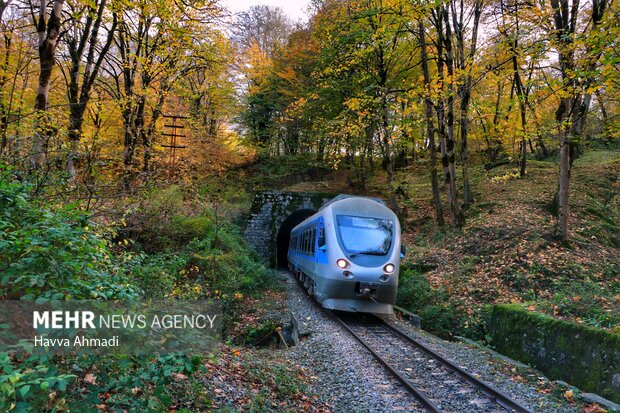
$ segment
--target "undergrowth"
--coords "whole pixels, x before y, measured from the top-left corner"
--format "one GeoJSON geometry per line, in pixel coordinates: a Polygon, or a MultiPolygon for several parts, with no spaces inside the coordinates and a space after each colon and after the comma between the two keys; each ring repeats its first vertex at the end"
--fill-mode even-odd
{"type": "MultiPolygon", "coordinates": [[[[3,267],[0,281],[0,294],[3,299],[40,300],[74,300],[87,299],[110,300],[161,298],[192,300],[216,299],[221,301],[226,325],[230,325],[240,313],[239,305],[245,297],[259,297],[263,290],[276,288],[275,273],[264,266],[261,259],[246,246],[229,210],[219,210],[211,197],[200,197],[174,186],[147,197],[150,202],[139,202],[140,207],[127,211],[116,227],[95,222],[76,205],[49,205],[31,196],[31,185],[20,180],[7,169],[0,173],[0,261],[3,267]]],[[[192,409],[210,409],[212,396],[197,390],[196,373],[204,370],[204,359],[210,355],[173,354],[162,356],[97,356],[83,357],[11,352],[0,352],[0,411],[22,412],[71,411],[95,412],[100,411],[169,411],[179,404],[179,399],[194,393],[192,409]]],[[[239,200],[233,193],[231,201],[239,200]]]]}

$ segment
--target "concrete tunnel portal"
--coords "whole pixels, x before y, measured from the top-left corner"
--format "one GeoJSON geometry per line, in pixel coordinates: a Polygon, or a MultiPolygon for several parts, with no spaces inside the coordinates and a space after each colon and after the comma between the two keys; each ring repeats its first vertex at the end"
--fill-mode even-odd
{"type": "Polygon", "coordinates": [[[291,229],[315,212],[325,203],[334,198],[338,194],[324,193],[292,192],[278,191],[260,191],[255,194],[244,235],[247,242],[264,258],[274,267],[285,266],[291,229]]]}

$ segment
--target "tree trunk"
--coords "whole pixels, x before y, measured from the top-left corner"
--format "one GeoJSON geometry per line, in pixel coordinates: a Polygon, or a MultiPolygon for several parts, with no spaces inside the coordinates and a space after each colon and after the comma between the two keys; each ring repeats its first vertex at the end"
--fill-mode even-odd
{"type": "MultiPolygon", "coordinates": [[[[450,7],[455,34],[457,54],[458,54],[457,65],[459,76],[463,77],[457,88],[460,99],[460,115],[461,155],[463,179],[463,187],[464,197],[463,204],[464,208],[468,208],[474,201],[469,178],[469,151],[468,146],[469,118],[469,109],[471,96],[473,64],[477,46],[477,39],[479,23],[482,10],[482,2],[478,0],[474,1],[473,6],[473,21],[471,22],[472,30],[470,45],[467,57],[466,52],[464,34],[465,30],[464,13],[464,0],[460,0],[459,11],[457,11],[457,5],[455,0],[450,3],[450,7]]],[[[451,32],[447,9],[445,13],[446,36],[446,40],[450,41],[449,36],[451,32]]],[[[447,47],[448,51],[452,48],[447,47]]]]}
{"type": "Polygon", "coordinates": [[[384,164],[387,174],[387,183],[389,195],[390,207],[397,214],[399,214],[399,209],[394,186],[394,166],[395,162],[392,145],[390,141],[390,136],[388,112],[387,97],[385,91],[382,91],[381,100],[381,129],[384,148],[384,164]]]}
{"type": "Polygon", "coordinates": [[[39,13],[37,25],[39,58],[40,68],[38,87],[34,109],[37,114],[36,118],[32,152],[30,159],[33,167],[38,168],[43,164],[46,156],[47,146],[50,136],[50,130],[51,126],[47,115],[50,81],[53,68],[55,65],[55,54],[61,21],[62,7],[65,0],[54,0],[52,10],[46,23],[46,16],[47,0],[40,0],[39,13]]]}
{"type": "MultiPolygon", "coordinates": [[[[105,42],[97,57],[97,51],[99,40],[99,31],[103,21],[103,17],[107,0],[99,0],[88,7],[86,19],[83,30],[75,26],[75,31],[79,36],[69,38],[67,42],[72,64],[69,71],[69,82],[68,87],[70,114],[70,120],[68,128],[68,138],[70,146],[67,162],[67,170],[72,177],[76,177],[76,172],[74,162],[77,157],[78,146],[82,136],[84,117],[90,98],[92,88],[104,59],[112,44],[115,30],[117,25],[117,14],[113,12],[113,21],[105,42]],[[82,71],[82,61],[88,45],[88,50],[86,54],[86,65],[82,71]],[[79,81],[81,74],[82,78],[81,86],[79,81]]],[[[81,22],[73,22],[77,24],[81,22]]]]}
{"type": "Polygon", "coordinates": [[[571,170],[570,151],[570,145],[565,133],[562,132],[560,148],[560,168],[559,179],[558,202],[558,235],[562,240],[567,239],[569,212],[569,190],[571,170]]]}
{"type": "Polygon", "coordinates": [[[469,76],[469,81],[467,82],[466,90],[461,94],[460,117],[461,145],[461,161],[462,161],[464,208],[467,209],[474,201],[471,189],[469,175],[469,164],[468,141],[468,115],[470,98],[471,94],[470,91],[471,77],[469,76]]]}
{"type": "MultiPolygon", "coordinates": [[[[579,78],[575,76],[576,65],[573,38],[577,25],[579,8],[579,0],[573,0],[570,9],[568,0],[551,0],[560,68],[564,87],[571,95],[562,98],[556,114],[560,132],[560,165],[558,199],[558,217],[557,232],[560,239],[566,240],[568,232],[570,180],[573,161],[578,149],[578,140],[582,134],[590,102],[590,96],[577,91],[587,90],[593,81],[592,77],[579,78]]],[[[608,4],[606,0],[593,0],[591,11],[591,32],[596,34],[608,4]]],[[[593,73],[599,59],[602,54],[604,45],[599,40],[597,49],[589,50],[590,55],[584,73],[593,73]]]]}
{"type": "Polygon", "coordinates": [[[458,191],[456,181],[455,152],[454,127],[454,63],[452,47],[452,35],[450,26],[448,23],[448,12],[446,8],[442,6],[442,14],[446,23],[445,32],[441,36],[445,50],[445,64],[447,69],[449,80],[447,83],[447,105],[445,143],[445,158],[448,168],[448,172],[445,178],[448,189],[448,201],[450,208],[451,218],[451,222],[453,226],[458,228],[464,226],[464,216],[458,201],[458,191]]]}
{"type": "Polygon", "coordinates": [[[443,211],[441,203],[437,169],[437,162],[435,136],[435,129],[433,119],[433,104],[431,98],[431,82],[428,64],[428,59],[424,25],[421,19],[418,25],[420,48],[420,55],[425,87],[425,96],[424,100],[425,110],[425,117],[428,141],[429,141],[430,161],[430,171],[434,208],[436,221],[439,226],[443,226],[445,224],[443,215],[443,211]]]}
{"type": "MultiPolygon", "coordinates": [[[[0,78],[0,155],[2,155],[8,144],[7,136],[9,108],[7,108],[5,102],[4,89],[8,80],[8,75],[11,41],[11,36],[8,32],[3,34],[4,40],[5,51],[1,69],[2,70],[2,74],[0,78]]],[[[5,8],[8,4],[8,2],[0,2],[0,23],[2,20],[2,14],[5,8]]]]}

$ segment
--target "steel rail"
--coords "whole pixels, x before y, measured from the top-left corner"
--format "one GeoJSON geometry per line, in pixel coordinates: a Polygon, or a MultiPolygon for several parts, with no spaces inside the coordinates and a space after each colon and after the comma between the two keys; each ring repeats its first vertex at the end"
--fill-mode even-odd
{"type": "Polygon", "coordinates": [[[415,345],[416,347],[425,352],[449,369],[453,371],[468,382],[479,389],[485,395],[498,404],[507,409],[520,413],[536,413],[529,409],[513,399],[508,395],[500,390],[493,387],[481,380],[475,377],[449,360],[440,355],[428,347],[399,328],[388,323],[377,315],[373,316],[389,329],[407,341],[415,345]]]}
{"type": "MultiPolygon", "coordinates": [[[[437,360],[446,367],[451,370],[478,389],[493,401],[506,409],[519,413],[535,413],[535,411],[529,409],[519,403],[503,392],[478,379],[469,373],[415,339],[399,328],[388,323],[380,317],[373,315],[380,323],[399,336],[437,360]]],[[[363,338],[354,331],[336,314],[332,311],[319,307],[326,312],[328,316],[337,322],[371,353],[371,355],[385,367],[423,406],[430,413],[444,413],[434,404],[403,375],[393,367],[365,342],[363,338]]],[[[302,286],[297,277],[294,277],[299,285],[302,286]]]]}
{"type": "Polygon", "coordinates": [[[373,356],[379,362],[394,376],[402,383],[405,387],[423,406],[429,413],[444,413],[434,404],[403,375],[400,373],[366,343],[362,337],[361,337],[352,329],[339,317],[332,311],[327,311],[330,316],[336,321],[365,347],[373,356]]]}

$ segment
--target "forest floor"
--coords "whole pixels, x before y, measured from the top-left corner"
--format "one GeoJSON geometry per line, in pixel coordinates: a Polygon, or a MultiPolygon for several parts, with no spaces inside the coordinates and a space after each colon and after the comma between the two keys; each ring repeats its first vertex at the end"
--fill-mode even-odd
{"type": "MultiPolygon", "coordinates": [[[[431,285],[433,298],[442,297],[454,315],[465,311],[471,318],[465,319],[455,333],[479,338],[476,325],[481,322],[479,312],[485,305],[502,302],[523,302],[538,311],[557,317],[604,328],[618,330],[620,323],[620,253],[620,151],[595,149],[587,151],[575,161],[570,198],[571,212],[569,241],[561,244],[554,236],[556,219],[550,209],[557,183],[558,165],[554,156],[544,160],[528,159],[527,175],[520,179],[514,165],[504,165],[488,170],[481,165],[472,166],[470,174],[475,202],[466,212],[466,224],[461,231],[435,225],[428,168],[424,159],[398,171],[395,181],[403,214],[403,238],[409,249],[406,266],[422,275],[431,285]]],[[[324,176],[320,181],[296,183],[284,188],[292,190],[335,192],[352,192],[344,173],[333,173],[324,176]]],[[[377,173],[369,182],[367,194],[387,198],[385,173],[377,173]]],[[[449,337],[451,325],[435,325],[435,330],[449,337]]],[[[448,210],[444,202],[444,214],[448,210]]]]}
{"type": "Polygon", "coordinates": [[[620,325],[619,239],[620,229],[620,152],[590,151],[575,161],[570,202],[571,210],[569,242],[561,243],[555,237],[555,217],[551,212],[551,203],[557,184],[557,164],[553,161],[529,161],[527,177],[519,180],[511,167],[506,166],[487,171],[480,167],[472,168],[472,182],[476,203],[466,212],[467,222],[462,231],[442,231],[430,223],[429,209],[417,206],[430,204],[430,188],[423,181],[423,176],[412,174],[403,178],[411,198],[403,204],[410,209],[405,237],[411,246],[410,262],[422,271],[434,289],[443,289],[469,313],[486,304],[501,302],[528,302],[531,308],[558,317],[603,328],[618,329],[620,325]]]}

